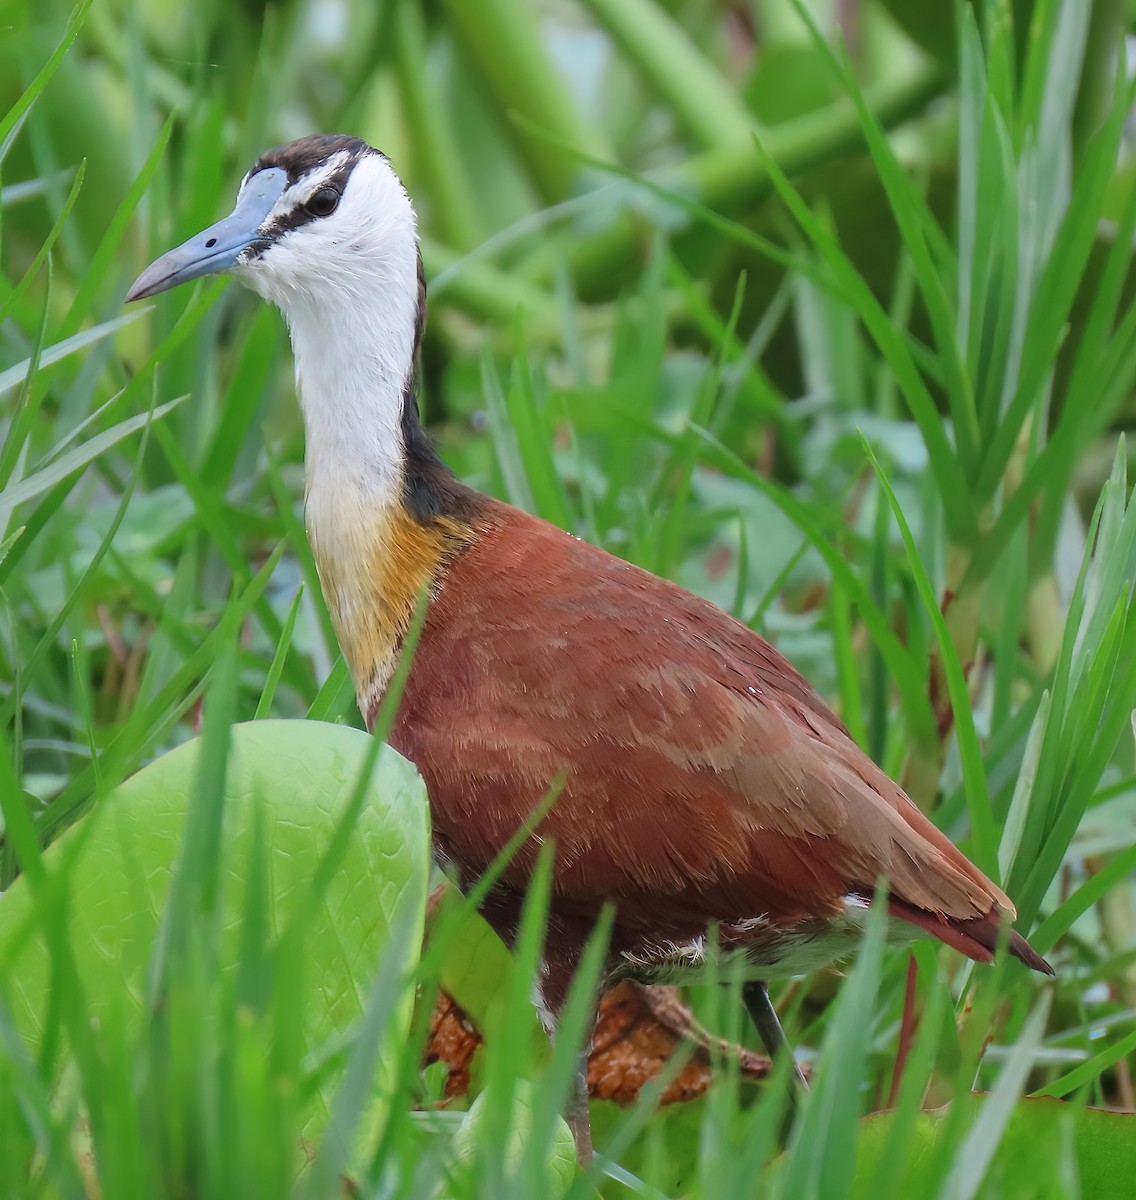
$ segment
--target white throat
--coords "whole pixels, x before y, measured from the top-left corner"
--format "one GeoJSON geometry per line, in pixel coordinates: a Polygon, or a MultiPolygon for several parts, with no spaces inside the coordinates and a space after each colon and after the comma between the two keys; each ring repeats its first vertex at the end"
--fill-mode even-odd
{"type": "Polygon", "coordinates": [[[414,211],[400,182],[383,156],[372,152],[354,162],[336,208],[326,215],[305,219],[304,205],[347,159],[339,153],[298,180],[280,197],[264,228],[284,229],[261,254],[236,268],[240,279],[284,311],[291,334],[299,399],[306,432],[306,527],[327,604],[365,714],[393,671],[406,613],[391,582],[399,567],[398,548],[405,464],[402,416],[407,387],[411,384],[419,313],[419,263],[414,211]]]}
{"type": "Polygon", "coordinates": [[[319,520],[319,509],[330,499],[387,507],[399,494],[403,463],[401,420],[403,400],[413,367],[418,306],[418,252],[414,212],[403,187],[386,160],[376,153],[355,164],[337,212],[287,233],[260,256],[236,270],[241,280],[282,310],[288,322],[294,354],[296,382],[306,433],[306,486],[309,521],[319,520]]]}

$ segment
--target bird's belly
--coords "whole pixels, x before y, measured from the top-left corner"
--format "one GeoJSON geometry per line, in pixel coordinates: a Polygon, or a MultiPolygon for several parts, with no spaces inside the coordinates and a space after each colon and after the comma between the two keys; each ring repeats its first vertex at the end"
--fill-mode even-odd
{"type": "MultiPolygon", "coordinates": [[[[809,919],[786,924],[755,918],[682,943],[645,943],[621,951],[616,975],[645,983],[673,985],[736,979],[774,979],[803,975],[828,966],[843,964],[853,957],[864,932],[867,906],[857,897],[849,897],[843,913],[828,919],[809,919]]],[[[886,934],[889,944],[905,944],[919,935],[921,931],[907,922],[888,917],[886,934]]]]}

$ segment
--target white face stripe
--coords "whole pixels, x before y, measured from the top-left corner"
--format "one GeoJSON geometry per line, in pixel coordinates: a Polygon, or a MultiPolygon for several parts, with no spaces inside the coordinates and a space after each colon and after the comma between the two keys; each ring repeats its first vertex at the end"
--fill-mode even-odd
{"type": "Polygon", "coordinates": [[[269,222],[286,217],[309,200],[312,196],[348,162],[350,155],[345,151],[338,151],[316,168],[302,176],[283,193],[268,218],[269,222]]]}
{"type": "MultiPolygon", "coordinates": [[[[263,224],[267,226],[287,218],[299,207],[307,203],[316,192],[348,162],[350,155],[348,151],[342,150],[334,153],[325,161],[303,175],[284,191],[263,224]]],[[[244,176],[238,191],[238,203],[253,175],[253,171],[244,176]]]]}

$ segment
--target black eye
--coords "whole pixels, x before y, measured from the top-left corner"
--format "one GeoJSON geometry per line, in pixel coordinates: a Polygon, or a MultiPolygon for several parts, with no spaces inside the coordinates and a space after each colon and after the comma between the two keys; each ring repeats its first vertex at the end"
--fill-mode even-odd
{"type": "Polygon", "coordinates": [[[340,200],[340,194],[334,187],[323,187],[316,191],[309,199],[306,204],[307,210],[316,217],[326,217],[335,211],[340,200]]]}

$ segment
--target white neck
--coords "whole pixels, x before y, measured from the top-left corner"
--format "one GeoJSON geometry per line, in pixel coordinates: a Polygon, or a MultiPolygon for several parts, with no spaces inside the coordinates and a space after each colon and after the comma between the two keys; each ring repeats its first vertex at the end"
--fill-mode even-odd
{"type": "Polygon", "coordinates": [[[416,563],[407,577],[404,545],[400,552],[405,456],[402,416],[406,390],[411,381],[419,315],[419,263],[414,211],[400,182],[383,156],[373,153],[357,159],[335,210],[327,215],[288,226],[287,221],[339,164],[334,160],[295,183],[278,201],[284,231],[262,253],[236,268],[241,280],[282,309],[290,328],[299,398],[306,432],[306,527],[327,604],[365,713],[387,685],[426,564],[416,563]]]}
{"type": "Polygon", "coordinates": [[[309,509],[325,491],[385,507],[396,498],[401,483],[403,456],[401,417],[404,395],[413,369],[418,305],[418,252],[414,213],[404,189],[387,162],[377,154],[361,160],[353,170],[338,210],[329,218],[312,221],[284,237],[258,259],[238,271],[244,282],[282,309],[289,325],[294,353],[297,388],[306,432],[306,472],[309,509]]]}
{"type": "Polygon", "coordinates": [[[401,417],[405,394],[413,368],[415,310],[394,287],[376,291],[353,307],[334,305],[300,305],[286,312],[295,359],[296,385],[306,433],[305,470],[308,496],[320,488],[353,488],[383,506],[393,501],[401,485],[403,459],[401,417]]]}

